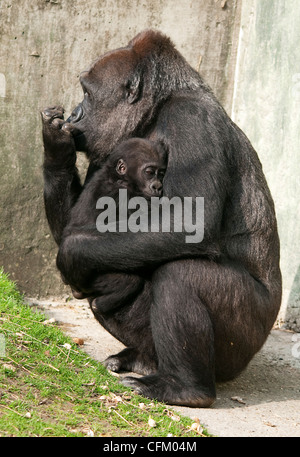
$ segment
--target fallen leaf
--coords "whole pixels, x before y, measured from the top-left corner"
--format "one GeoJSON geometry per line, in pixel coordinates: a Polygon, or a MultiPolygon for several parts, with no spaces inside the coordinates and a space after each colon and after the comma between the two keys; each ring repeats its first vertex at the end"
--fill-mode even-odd
{"type": "Polygon", "coordinates": [[[148,420],[148,425],[151,427],[156,427],[156,423],[150,416],[148,420]]]}
{"type": "Polygon", "coordinates": [[[192,423],[191,428],[193,430],[198,430],[199,426],[199,424],[197,423],[192,423]]]}
{"type": "Polygon", "coordinates": [[[122,396],[124,400],[131,400],[132,398],[132,396],[128,395],[124,395],[122,396]]]}
{"type": "Polygon", "coordinates": [[[50,319],[43,321],[42,324],[45,325],[51,324],[55,323],[55,319],[54,318],[50,318],[50,319]]]}
{"type": "Polygon", "coordinates": [[[3,368],[11,371],[14,372],[16,371],[16,369],[13,365],[4,363],[2,366],[3,366],[3,368]]]}
{"type": "Polygon", "coordinates": [[[180,420],[180,416],[179,416],[175,414],[171,411],[168,410],[167,412],[167,416],[171,418],[174,421],[179,422],[180,420]]]}
{"type": "Polygon", "coordinates": [[[203,432],[203,429],[200,424],[201,423],[195,422],[191,425],[190,429],[200,434],[201,436],[203,432]]]}
{"type": "Polygon", "coordinates": [[[230,398],[232,399],[230,400],[237,401],[237,402],[242,404],[246,404],[246,403],[241,397],[235,396],[230,398]]]}
{"type": "Polygon", "coordinates": [[[80,346],[84,344],[84,340],[81,338],[74,337],[73,340],[74,343],[80,346]]]}

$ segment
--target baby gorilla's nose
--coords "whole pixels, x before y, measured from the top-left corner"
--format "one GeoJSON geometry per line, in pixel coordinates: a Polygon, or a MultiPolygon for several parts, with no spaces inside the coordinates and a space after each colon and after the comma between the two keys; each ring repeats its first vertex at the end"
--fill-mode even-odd
{"type": "Polygon", "coordinates": [[[150,186],[150,188],[154,195],[160,196],[162,192],[162,187],[163,187],[161,182],[160,181],[157,181],[153,182],[150,186]]]}

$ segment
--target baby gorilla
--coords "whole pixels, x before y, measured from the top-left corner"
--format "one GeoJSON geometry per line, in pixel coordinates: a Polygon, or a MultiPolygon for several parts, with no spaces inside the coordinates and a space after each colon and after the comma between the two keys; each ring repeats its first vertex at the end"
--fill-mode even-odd
{"type": "MultiPolygon", "coordinates": [[[[99,212],[96,208],[96,203],[100,197],[112,197],[118,206],[120,189],[127,189],[127,199],[137,196],[142,196],[149,200],[153,197],[158,197],[162,196],[163,179],[167,164],[167,153],[161,144],[138,138],[133,138],[119,144],[109,156],[101,169],[96,171],[88,181],[79,199],[73,208],[70,219],[72,222],[66,227],[65,231],[74,234],[84,233],[88,230],[92,232],[96,230],[96,222],[99,212]]],[[[76,274],[76,265],[72,267],[73,272],[71,281],[67,278],[63,278],[66,284],[70,285],[75,299],[88,298],[93,312],[99,321],[100,315],[108,313],[119,307],[131,303],[144,288],[146,279],[133,274],[114,273],[114,272],[101,275],[89,263],[83,275],[76,274]]]]}

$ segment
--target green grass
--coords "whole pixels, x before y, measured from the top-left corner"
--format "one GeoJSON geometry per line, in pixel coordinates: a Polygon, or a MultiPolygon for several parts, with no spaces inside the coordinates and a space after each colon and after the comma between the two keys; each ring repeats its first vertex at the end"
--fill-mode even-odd
{"type": "MultiPolygon", "coordinates": [[[[208,432],[199,425],[197,430],[191,430],[193,420],[181,416],[166,405],[139,397],[124,387],[100,364],[92,359],[86,354],[54,324],[44,323],[47,319],[43,314],[27,306],[14,284],[0,268],[0,436],[27,437],[39,436],[50,437],[106,436],[113,437],[163,437],[167,436],[188,437],[208,436],[208,432]],[[154,427],[149,424],[149,418],[156,422],[154,427]]],[[[192,426],[197,428],[197,422],[192,426]]]]}

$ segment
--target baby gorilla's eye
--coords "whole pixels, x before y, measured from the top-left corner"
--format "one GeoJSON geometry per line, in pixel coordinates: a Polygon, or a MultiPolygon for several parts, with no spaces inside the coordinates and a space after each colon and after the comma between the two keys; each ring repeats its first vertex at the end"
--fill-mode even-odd
{"type": "Polygon", "coordinates": [[[145,174],[149,177],[154,175],[155,173],[155,171],[151,168],[146,168],[144,171],[145,174]]]}

